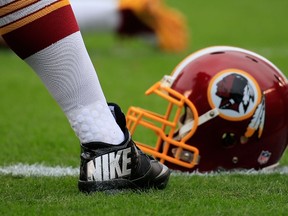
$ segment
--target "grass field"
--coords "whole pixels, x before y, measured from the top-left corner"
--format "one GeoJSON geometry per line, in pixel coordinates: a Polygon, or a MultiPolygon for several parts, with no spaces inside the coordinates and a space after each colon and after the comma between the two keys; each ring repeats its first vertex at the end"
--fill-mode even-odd
{"type": "MultiPolygon", "coordinates": [[[[288,152],[283,156],[279,170],[272,173],[257,173],[253,172],[198,175],[173,174],[167,189],[160,191],[151,190],[144,193],[135,193],[128,191],[117,193],[98,193],[88,196],[81,193],[77,189],[79,157],[79,143],[59,107],[52,99],[34,72],[10,51],[1,48],[0,53],[0,111],[1,115],[0,126],[0,215],[192,215],[288,215],[288,152]],[[20,166],[16,174],[6,168],[17,164],[36,165],[51,168],[53,175],[57,169],[68,168],[69,172],[64,176],[49,176],[49,172],[38,175],[20,166]]],[[[151,108],[156,107],[157,103],[144,96],[145,90],[172,70],[182,59],[192,52],[205,47],[216,45],[228,45],[242,47],[258,53],[269,59],[288,75],[288,41],[287,14],[288,0],[245,0],[239,1],[223,0],[219,1],[167,0],[167,2],[185,13],[189,25],[191,42],[187,51],[177,54],[162,53],[138,39],[130,40],[120,40],[111,35],[83,34],[91,58],[96,68],[107,99],[119,103],[125,113],[130,105],[134,105],[151,108]]]]}

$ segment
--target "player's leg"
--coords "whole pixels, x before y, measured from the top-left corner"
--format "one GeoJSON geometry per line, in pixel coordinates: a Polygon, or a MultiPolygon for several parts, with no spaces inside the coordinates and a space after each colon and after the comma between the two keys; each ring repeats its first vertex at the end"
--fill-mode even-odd
{"type": "Polygon", "coordinates": [[[169,177],[169,170],[154,160],[143,156],[136,148],[125,126],[125,119],[124,115],[112,113],[111,110],[121,109],[115,105],[108,106],[100,85],[96,72],[89,57],[71,7],[68,0],[42,0],[38,1],[16,0],[0,0],[0,33],[10,48],[35,71],[64,112],[81,143],[82,154],[81,159],[80,190],[91,191],[116,187],[132,186],[145,187],[161,187],[165,186],[169,177]],[[106,163],[97,163],[98,158],[108,158],[113,167],[107,170],[106,163]],[[109,179],[106,175],[100,179],[97,173],[99,169],[110,172],[109,179]],[[144,169],[138,170],[139,160],[143,160],[148,163],[142,163],[141,168],[152,168],[153,173],[144,169]],[[135,182],[135,177],[139,178],[150,175],[149,179],[143,178],[141,182],[135,182]],[[120,163],[129,166],[123,172],[124,167],[120,168],[120,163]]]}
{"type": "Polygon", "coordinates": [[[150,40],[154,38],[156,46],[160,47],[164,51],[176,52],[184,50],[187,46],[188,40],[186,25],[183,15],[178,11],[166,5],[163,0],[80,0],[70,0],[73,9],[81,31],[87,31],[108,32],[115,33],[121,36],[132,37],[139,36],[150,40]]]}

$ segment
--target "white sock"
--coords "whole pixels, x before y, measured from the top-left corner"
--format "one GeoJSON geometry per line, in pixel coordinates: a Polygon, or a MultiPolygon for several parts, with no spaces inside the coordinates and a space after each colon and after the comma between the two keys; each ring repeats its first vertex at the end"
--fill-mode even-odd
{"type": "Polygon", "coordinates": [[[120,16],[118,8],[119,0],[70,0],[70,2],[80,28],[83,31],[95,31],[100,32],[115,31],[119,25],[120,21],[120,16]]]}
{"type": "Polygon", "coordinates": [[[36,72],[65,113],[72,127],[79,138],[81,143],[85,143],[99,141],[111,144],[118,144],[122,142],[124,138],[123,133],[117,124],[107,104],[94,68],[84,45],[80,32],[77,32],[40,51],[25,59],[25,60],[36,72]]]}

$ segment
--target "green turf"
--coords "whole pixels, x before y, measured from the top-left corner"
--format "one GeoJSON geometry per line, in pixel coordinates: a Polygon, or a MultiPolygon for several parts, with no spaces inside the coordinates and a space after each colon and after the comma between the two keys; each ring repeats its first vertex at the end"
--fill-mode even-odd
{"type": "MultiPolygon", "coordinates": [[[[143,193],[124,192],[115,194],[98,193],[91,196],[82,195],[77,189],[77,176],[56,178],[48,177],[30,177],[0,176],[0,215],[189,215],[287,215],[288,209],[288,174],[252,175],[241,174],[231,175],[224,174],[212,176],[172,176],[168,188],[163,191],[150,191],[143,193]]],[[[97,70],[107,100],[120,103],[125,113],[130,105],[137,105],[153,109],[157,107],[157,100],[144,96],[144,92],[155,82],[161,79],[164,74],[170,74],[173,68],[185,57],[192,52],[205,47],[216,45],[232,45],[252,50],[268,58],[280,68],[284,73],[288,74],[288,30],[287,26],[288,14],[288,0],[249,0],[235,1],[231,0],[209,1],[181,0],[177,1],[167,0],[169,4],[181,9],[186,15],[189,26],[191,42],[187,51],[177,54],[162,53],[139,39],[129,40],[120,40],[111,35],[83,34],[91,58],[97,70]]],[[[78,167],[79,161],[79,144],[63,114],[33,71],[10,51],[0,49],[0,97],[1,101],[0,110],[1,115],[0,126],[0,167],[17,163],[25,163],[30,164],[41,163],[52,166],[67,166],[78,167]]],[[[281,159],[281,166],[288,166],[288,152],[281,159]]]]}

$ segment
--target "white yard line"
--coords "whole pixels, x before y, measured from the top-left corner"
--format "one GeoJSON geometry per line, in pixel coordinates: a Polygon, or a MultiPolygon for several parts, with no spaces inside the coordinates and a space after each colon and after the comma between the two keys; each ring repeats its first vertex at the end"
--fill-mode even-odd
{"type": "Polygon", "coordinates": [[[4,175],[23,176],[50,176],[54,177],[69,176],[75,176],[79,174],[79,168],[66,167],[62,167],[58,166],[53,167],[40,164],[31,164],[33,165],[19,163],[19,164],[10,165],[8,166],[4,166],[0,167],[0,175],[4,175]]]}
{"type": "MultiPolygon", "coordinates": [[[[44,177],[52,177],[73,176],[78,176],[79,174],[79,168],[67,167],[56,166],[54,167],[48,166],[41,164],[31,164],[33,165],[19,163],[19,164],[10,165],[6,166],[0,166],[0,175],[7,175],[18,176],[31,177],[35,176],[44,177]]],[[[286,175],[288,174],[288,166],[284,166],[286,167],[279,167],[273,170],[265,171],[258,171],[252,170],[244,171],[222,172],[217,172],[206,174],[194,172],[194,173],[173,172],[172,175],[195,176],[193,175],[204,176],[224,175],[231,174],[256,175],[261,174],[276,174],[274,173],[286,175]]]]}

